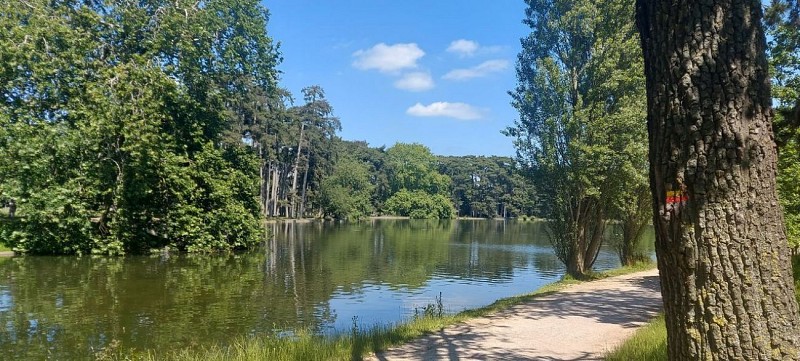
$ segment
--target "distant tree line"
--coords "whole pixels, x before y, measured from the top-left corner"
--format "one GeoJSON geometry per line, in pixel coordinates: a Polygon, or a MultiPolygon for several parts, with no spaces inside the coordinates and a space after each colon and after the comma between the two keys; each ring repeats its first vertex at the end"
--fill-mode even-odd
{"type": "Polygon", "coordinates": [[[363,142],[340,141],[338,147],[338,155],[331,175],[324,180],[319,191],[322,216],[343,219],[356,219],[371,215],[396,215],[414,218],[493,217],[533,216],[536,210],[534,192],[530,183],[524,176],[514,160],[506,157],[478,157],[474,156],[454,157],[435,156],[425,145],[399,143],[387,149],[383,147],[374,148],[363,142]]]}
{"type": "Polygon", "coordinates": [[[488,157],[466,156],[462,157],[439,157],[439,170],[452,179],[453,186],[451,196],[459,216],[488,218],[501,217],[505,218],[512,217],[539,215],[536,200],[536,194],[531,181],[524,174],[518,164],[513,158],[496,156],[488,157]]]}

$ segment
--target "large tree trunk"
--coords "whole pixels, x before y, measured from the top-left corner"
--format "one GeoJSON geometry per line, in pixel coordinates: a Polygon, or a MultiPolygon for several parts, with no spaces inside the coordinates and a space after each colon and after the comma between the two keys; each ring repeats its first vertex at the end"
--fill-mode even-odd
{"type": "Polygon", "coordinates": [[[578,240],[576,238],[574,246],[575,250],[569,254],[569,258],[565,264],[567,274],[577,279],[581,279],[585,277],[586,273],[586,268],[584,262],[585,258],[585,254],[579,244],[578,240]]]}
{"type": "Polygon", "coordinates": [[[772,114],[764,35],[761,26],[761,3],[757,0],[717,0],[695,1],[665,0],[637,0],[637,21],[642,38],[647,83],[651,189],[653,193],[657,252],[668,331],[670,360],[800,360],[800,328],[781,209],[776,198],[775,177],[776,150],[771,129],[772,114]]]}

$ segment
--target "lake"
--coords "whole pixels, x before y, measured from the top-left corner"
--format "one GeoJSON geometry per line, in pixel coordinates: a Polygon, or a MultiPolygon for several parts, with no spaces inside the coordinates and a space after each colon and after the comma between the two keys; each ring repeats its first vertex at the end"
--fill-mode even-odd
{"type": "MultiPolygon", "coordinates": [[[[445,309],[451,312],[487,305],[497,299],[529,292],[561,278],[565,269],[552,252],[541,222],[478,220],[429,221],[423,220],[375,220],[356,223],[317,222],[305,223],[281,223],[269,225],[272,235],[262,249],[223,256],[161,254],[118,258],[96,257],[20,257],[0,259],[0,354],[5,359],[65,359],[90,358],[94,352],[112,343],[127,349],[171,349],[195,345],[224,344],[234,338],[276,333],[289,335],[299,327],[321,333],[349,331],[355,322],[360,327],[400,321],[413,316],[415,311],[435,302],[439,294],[445,309]]],[[[603,249],[594,267],[601,270],[619,266],[615,251],[609,247],[603,249]]],[[[652,253],[652,232],[647,233],[647,252],[652,253]]]]}

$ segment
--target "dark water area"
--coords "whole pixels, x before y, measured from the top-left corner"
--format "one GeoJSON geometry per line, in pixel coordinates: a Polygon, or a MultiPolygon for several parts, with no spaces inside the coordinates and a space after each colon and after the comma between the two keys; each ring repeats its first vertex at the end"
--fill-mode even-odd
{"type": "MultiPolygon", "coordinates": [[[[113,342],[124,349],[174,349],[186,346],[224,344],[236,338],[278,333],[288,334],[301,327],[321,334],[348,331],[356,321],[361,327],[398,322],[413,316],[415,310],[435,302],[440,293],[445,309],[452,312],[487,305],[500,298],[530,292],[563,276],[564,268],[554,255],[544,233],[544,223],[483,220],[436,221],[377,220],[358,223],[315,222],[302,224],[284,223],[270,225],[272,236],[261,249],[243,253],[209,256],[164,254],[118,258],[70,257],[30,257],[0,258],[0,353],[2,359],[86,359],[113,342]]],[[[611,247],[603,249],[594,267],[599,270],[613,268],[620,264],[611,247]]],[[[646,251],[652,253],[652,231],[647,237],[646,251]]]]}

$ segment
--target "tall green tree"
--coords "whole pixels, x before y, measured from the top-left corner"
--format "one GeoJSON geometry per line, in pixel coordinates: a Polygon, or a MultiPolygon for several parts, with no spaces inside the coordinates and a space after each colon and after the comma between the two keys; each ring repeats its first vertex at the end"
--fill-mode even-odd
{"type": "Polygon", "coordinates": [[[385,166],[391,195],[385,202],[382,209],[385,213],[416,218],[452,218],[456,212],[448,195],[450,184],[450,178],[438,172],[437,160],[427,147],[420,144],[397,143],[386,151],[386,161],[385,166]]]}
{"type": "Polygon", "coordinates": [[[514,139],[519,162],[527,168],[540,198],[542,215],[549,220],[549,236],[558,257],[566,265],[568,274],[581,278],[592,266],[603,242],[606,220],[616,212],[620,216],[626,212],[612,208],[616,200],[630,196],[627,189],[618,186],[620,179],[636,175],[635,167],[637,151],[624,148],[626,142],[615,138],[630,130],[635,133],[625,141],[642,142],[635,136],[643,133],[643,115],[641,111],[641,79],[628,69],[637,66],[638,51],[635,45],[636,34],[633,25],[633,2],[626,0],[582,1],[564,0],[550,1],[528,0],[524,23],[530,27],[531,33],[522,40],[522,49],[517,62],[518,86],[511,94],[512,104],[520,114],[519,120],[504,132],[514,139]]]}
{"type": "Polygon", "coordinates": [[[618,233],[613,235],[611,242],[617,248],[622,265],[631,265],[642,260],[650,260],[646,255],[637,253],[646,228],[652,222],[652,203],[649,187],[647,149],[645,80],[642,54],[639,47],[639,38],[632,17],[633,1],[600,2],[613,17],[605,19],[598,36],[602,38],[594,47],[598,54],[589,69],[593,79],[588,99],[592,101],[589,112],[595,113],[594,118],[603,129],[608,155],[604,172],[605,186],[601,189],[609,207],[607,218],[619,222],[618,233]]]}
{"type": "Polygon", "coordinates": [[[778,101],[774,104],[776,112],[773,128],[779,149],[777,185],[781,203],[784,208],[787,231],[787,239],[796,254],[800,248],[800,2],[784,0],[773,0],[767,8],[765,19],[767,34],[769,35],[768,52],[771,68],[773,98],[778,101]]]}
{"type": "Polygon", "coordinates": [[[389,176],[389,184],[393,193],[402,190],[420,190],[432,194],[446,193],[450,184],[450,179],[444,175],[440,174],[437,167],[437,159],[426,146],[416,143],[397,143],[386,151],[386,169],[389,176]]]}
{"type": "Polygon", "coordinates": [[[320,206],[318,190],[327,175],[331,174],[334,166],[335,156],[335,146],[337,141],[336,132],[342,129],[339,118],[333,115],[333,107],[325,97],[324,90],[318,85],[303,88],[305,104],[299,109],[301,137],[298,141],[298,155],[297,160],[304,159],[306,166],[302,166],[296,161],[295,173],[298,177],[302,168],[302,181],[299,185],[299,208],[292,212],[298,217],[304,217],[309,191],[313,193],[311,198],[316,206],[320,206]]]}
{"type": "Polygon", "coordinates": [[[189,251],[205,251],[247,247],[261,239],[257,198],[258,159],[238,137],[225,135],[238,132],[247,117],[243,99],[274,92],[279,56],[266,32],[268,13],[256,0],[164,1],[89,1],[85,2],[35,0],[0,4],[0,95],[2,130],[0,169],[0,193],[17,201],[19,218],[0,225],[1,234],[18,251],[40,253],[133,253],[166,246],[189,251]]]}
{"type": "Polygon", "coordinates": [[[343,140],[338,143],[339,146],[338,151],[338,157],[351,157],[360,161],[368,165],[370,182],[375,186],[374,191],[371,197],[371,203],[375,209],[381,209],[383,203],[390,195],[390,187],[385,165],[386,159],[386,151],[385,146],[377,147],[370,147],[368,143],[364,141],[345,141],[343,140]]]}
{"type": "Polygon", "coordinates": [[[363,162],[350,158],[345,157],[339,159],[335,164],[332,174],[323,179],[320,189],[320,196],[323,209],[326,215],[337,219],[356,220],[370,216],[373,212],[371,199],[375,186],[370,182],[368,166],[363,162]]]}
{"type": "Polygon", "coordinates": [[[798,102],[800,102],[800,29],[800,2],[789,0],[772,0],[767,8],[765,16],[766,32],[770,35],[768,51],[771,68],[773,97],[778,100],[776,107],[781,115],[788,120],[792,119],[796,120],[797,115],[791,113],[798,110],[798,102]]]}
{"type": "Polygon", "coordinates": [[[325,97],[324,91],[320,86],[314,85],[302,89],[304,104],[296,106],[290,93],[282,88],[273,98],[268,98],[265,104],[267,111],[266,116],[247,134],[252,145],[257,151],[261,163],[260,178],[260,197],[265,216],[274,217],[301,218],[306,215],[308,209],[318,212],[322,210],[319,191],[322,180],[332,171],[335,158],[334,144],[338,141],[335,135],[341,128],[339,119],[333,115],[333,107],[325,97]]]}
{"type": "Polygon", "coordinates": [[[642,40],[647,83],[651,186],[655,211],[654,220],[657,252],[667,329],[669,359],[674,360],[800,360],[800,321],[782,215],[776,194],[775,178],[777,154],[771,127],[773,115],[765,37],[762,24],[762,3],[756,0],[744,1],[715,0],[708,2],[660,0],[637,2],[637,21],[642,40]]]}

